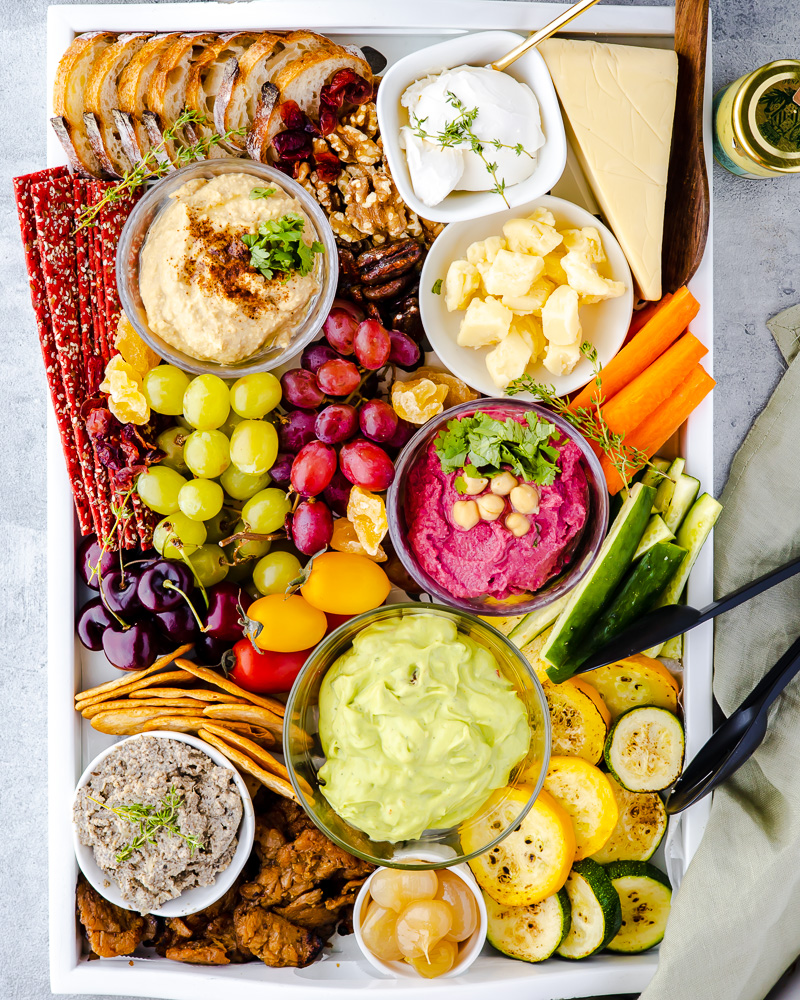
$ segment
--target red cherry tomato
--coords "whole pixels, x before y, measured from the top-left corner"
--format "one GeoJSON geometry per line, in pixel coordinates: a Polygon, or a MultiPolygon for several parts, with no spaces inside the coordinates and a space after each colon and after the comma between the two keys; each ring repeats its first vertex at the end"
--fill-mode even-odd
{"type": "Polygon", "coordinates": [[[290,652],[256,651],[249,639],[244,638],[235,643],[231,652],[234,664],[228,676],[243,688],[251,692],[261,694],[275,694],[288,692],[310,653],[311,649],[290,652]]]}

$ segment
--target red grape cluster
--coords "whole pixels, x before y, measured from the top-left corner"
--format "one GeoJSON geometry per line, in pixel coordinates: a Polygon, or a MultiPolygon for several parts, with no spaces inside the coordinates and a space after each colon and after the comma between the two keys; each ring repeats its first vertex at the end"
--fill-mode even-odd
{"type": "Polygon", "coordinates": [[[302,552],[310,555],[329,545],[333,529],[332,511],[344,517],[352,484],[374,492],[386,490],[394,478],[393,457],[412,435],[413,427],[398,417],[387,401],[376,397],[379,371],[389,364],[409,370],[420,362],[420,347],[404,332],[385,329],[377,319],[365,319],[355,305],[338,299],[323,325],[325,339],[306,347],[301,357],[301,367],[286,372],[281,379],[284,405],[292,407],[279,428],[280,453],[270,472],[276,483],[288,483],[303,499],[292,516],[290,530],[294,544],[302,552]]]}

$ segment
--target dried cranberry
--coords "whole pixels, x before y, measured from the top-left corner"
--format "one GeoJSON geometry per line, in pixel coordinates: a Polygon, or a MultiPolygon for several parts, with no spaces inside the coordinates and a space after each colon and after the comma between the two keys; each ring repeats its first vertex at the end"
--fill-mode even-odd
{"type": "Polygon", "coordinates": [[[290,100],[282,103],[280,106],[280,112],[281,120],[287,130],[294,130],[303,131],[313,135],[319,134],[319,129],[315,122],[298,106],[296,102],[290,100]]]}
{"type": "Polygon", "coordinates": [[[313,155],[313,145],[310,136],[305,132],[293,129],[280,133],[272,139],[272,145],[281,160],[288,162],[307,159],[313,155]]]}
{"type": "Polygon", "coordinates": [[[332,108],[321,105],[320,110],[320,131],[323,136],[330,134],[335,131],[339,123],[337,114],[332,108]]]}
{"type": "Polygon", "coordinates": [[[324,150],[314,154],[314,160],[316,169],[321,180],[327,183],[334,183],[342,172],[342,164],[336,155],[329,150],[324,150]]]}
{"type": "Polygon", "coordinates": [[[364,103],[372,97],[373,85],[350,69],[342,69],[335,74],[328,85],[323,87],[320,93],[320,104],[332,108],[341,108],[345,103],[359,105],[364,103]]]}

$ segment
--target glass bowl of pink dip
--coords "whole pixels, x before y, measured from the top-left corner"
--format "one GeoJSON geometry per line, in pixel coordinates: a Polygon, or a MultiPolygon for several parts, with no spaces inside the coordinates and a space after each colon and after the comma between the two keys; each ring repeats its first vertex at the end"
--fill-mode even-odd
{"type": "Polygon", "coordinates": [[[535,404],[504,398],[483,398],[453,407],[424,424],[404,448],[396,462],[396,475],[386,498],[391,542],[405,569],[424,592],[445,605],[483,616],[523,615],[542,608],[561,598],[583,578],[597,557],[608,526],[609,498],[600,462],[586,439],[562,418],[535,404]],[[493,522],[482,522],[466,531],[457,528],[447,507],[454,500],[472,499],[458,494],[448,484],[434,481],[435,472],[445,479],[433,449],[434,440],[450,421],[472,415],[479,411],[499,420],[523,420],[528,411],[556,426],[558,437],[555,443],[562,451],[562,472],[552,487],[540,486],[540,511],[531,516],[531,537],[514,538],[503,525],[505,514],[493,522]],[[523,572],[523,564],[538,578],[536,588],[522,589],[508,578],[523,572]],[[501,549],[506,560],[488,560],[486,554],[501,549]],[[431,513],[442,505],[445,513],[431,513]],[[579,528],[581,508],[586,512],[579,528]]]}

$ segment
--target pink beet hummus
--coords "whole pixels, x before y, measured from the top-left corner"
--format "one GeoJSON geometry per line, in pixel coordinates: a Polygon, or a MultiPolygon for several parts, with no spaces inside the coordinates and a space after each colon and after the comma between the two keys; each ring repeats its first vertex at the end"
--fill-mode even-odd
{"type": "Polygon", "coordinates": [[[465,499],[453,486],[457,473],[445,474],[432,443],[423,457],[411,470],[406,494],[407,518],[410,545],[423,569],[444,589],[454,597],[469,598],[484,596],[503,599],[515,594],[535,592],[568,564],[587,520],[589,499],[587,482],[580,450],[572,441],[560,445],[559,474],[551,486],[537,485],[540,495],[539,513],[530,516],[532,530],[518,538],[503,526],[504,514],[494,522],[482,521],[467,531],[457,527],[452,519],[453,503],[465,499]]]}

